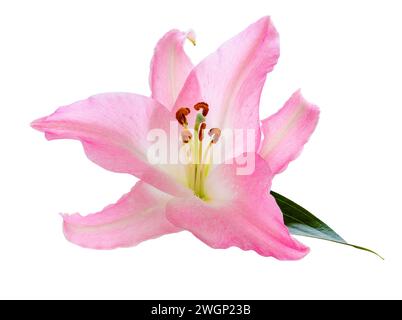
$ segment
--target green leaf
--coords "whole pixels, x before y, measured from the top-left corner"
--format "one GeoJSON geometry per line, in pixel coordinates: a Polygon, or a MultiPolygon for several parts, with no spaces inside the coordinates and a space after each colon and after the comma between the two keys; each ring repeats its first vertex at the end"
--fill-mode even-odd
{"type": "Polygon", "coordinates": [[[326,224],[308,211],[289,199],[271,190],[271,195],[274,197],[284,216],[285,223],[291,233],[295,235],[304,236],[319,239],[330,241],[350,246],[362,250],[370,252],[383,259],[379,254],[369,249],[359,246],[347,243],[344,239],[326,224]]]}

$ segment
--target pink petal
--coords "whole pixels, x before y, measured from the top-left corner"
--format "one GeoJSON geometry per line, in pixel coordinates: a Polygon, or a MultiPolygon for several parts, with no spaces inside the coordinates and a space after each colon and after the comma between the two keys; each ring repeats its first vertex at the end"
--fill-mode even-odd
{"type": "Polygon", "coordinates": [[[301,258],[307,254],[309,249],[291,237],[287,228],[284,224],[281,212],[275,201],[269,192],[272,175],[266,162],[257,155],[255,171],[250,175],[236,175],[236,165],[223,164],[215,168],[209,175],[206,186],[208,191],[209,201],[204,201],[194,196],[183,198],[174,198],[167,203],[166,213],[168,220],[177,226],[191,232],[202,241],[214,248],[227,248],[233,246],[246,250],[253,250],[264,256],[272,256],[278,259],[290,260],[301,258]]]}
{"type": "Polygon", "coordinates": [[[277,113],[262,121],[262,130],[264,135],[264,139],[261,147],[260,154],[269,164],[274,174],[279,173],[285,169],[290,161],[294,160],[301,152],[305,143],[307,142],[314,130],[318,122],[319,116],[319,109],[314,105],[305,100],[298,89],[277,113]]]}
{"type": "Polygon", "coordinates": [[[133,246],[143,241],[161,236],[165,234],[172,233],[180,231],[180,229],[172,225],[165,217],[165,206],[170,197],[147,184],[139,181],[132,189],[129,193],[125,195],[115,204],[109,206],[99,212],[85,216],[78,214],[69,215],[65,214],[63,216],[64,221],[63,226],[65,236],[70,241],[80,246],[89,248],[100,249],[112,249],[118,247],[124,247],[133,246]]]}
{"type": "Polygon", "coordinates": [[[268,72],[272,70],[279,56],[279,44],[278,35],[269,17],[264,17],[233,38],[226,42],[214,53],[209,56],[193,69],[186,81],[176,103],[176,108],[183,106],[191,106],[198,102],[203,101],[209,104],[210,110],[207,119],[207,123],[209,127],[236,129],[249,129],[254,130],[256,147],[257,149],[260,141],[259,105],[260,95],[268,72]]]}
{"type": "MultiPolygon", "coordinates": [[[[185,39],[192,35],[177,30],[171,30],[159,41],[155,49],[154,55],[151,63],[150,82],[152,93],[152,97],[164,105],[170,110],[173,106],[179,93],[182,88],[185,81],[193,66],[190,60],[184,51],[183,46],[185,39]]],[[[195,41],[192,37],[190,41],[195,41]]]]}
{"type": "Polygon", "coordinates": [[[152,142],[147,140],[147,133],[154,128],[160,128],[169,134],[169,125],[170,115],[169,111],[157,102],[149,98],[138,95],[126,93],[108,93],[94,96],[60,108],[51,115],[37,120],[32,123],[32,127],[45,133],[48,139],[75,139],[81,141],[89,159],[108,170],[132,174],[158,188],[171,194],[185,194],[189,191],[177,182],[173,174],[169,175],[167,171],[161,166],[154,166],[149,163],[147,156],[147,150],[152,142]]]}

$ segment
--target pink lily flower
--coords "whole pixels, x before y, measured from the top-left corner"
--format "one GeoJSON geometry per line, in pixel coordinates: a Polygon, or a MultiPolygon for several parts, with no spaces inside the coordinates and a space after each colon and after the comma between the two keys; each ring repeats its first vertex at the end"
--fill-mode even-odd
{"type": "Polygon", "coordinates": [[[194,35],[174,30],[168,32],[157,44],[151,65],[150,81],[152,98],[130,93],[104,93],[60,108],[49,116],[33,121],[32,127],[45,133],[47,139],[75,139],[80,141],[88,158],[105,169],[133,175],[140,179],[130,191],[115,203],[96,213],[83,216],[79,214],[63,215],[63,229],[67,240],[83,247],[101,249],[133,246],[143,241],[186,229],[212,248],[238,247],[244,250],[253,250],[262,255],[284,260],[301,259],[310,249],[292,237],[284,223],[282,213],[269,191],[273,177],[285,169],[290,161],[296,158],[316,127],[319,115],[318,108],[304,99],[299,91],[295,92],[277,113],[261,122],[259,118],[259,100],[266,76],[274,67],[279,57],[279,43],[278,34],[269,17],[265,16],[225,43],[220,48],[194,67],[183,49],[183,43],[187,38],[194,42],[194,35]],[[189,146],[190,159],[207,160],[183,164],[155,164],[150,161],[147,152],[152,145],[147,136],[152,128],[169,132],[172,120],[180,126],[182,146],[189,146]],[[214,164],[208,162],[208,153],[223,142],[225,129],[253,131],[252,144],[235,153],[233,161],[214,164]],[[254,170],[249,174],[238,175],[239,157],[251,155],[254,160],[254,170]],[[189,130],[194,124],[194,131],[189,130]]]}

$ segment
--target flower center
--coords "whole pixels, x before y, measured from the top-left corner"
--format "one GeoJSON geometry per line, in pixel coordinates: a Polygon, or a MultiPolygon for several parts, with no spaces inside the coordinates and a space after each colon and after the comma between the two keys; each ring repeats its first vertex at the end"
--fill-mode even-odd
{"type": "Polygon", "coordinates": [[[193,190],[194,194],[205,201],[207,198],[206,192],[204,184],[210,170],[212,157],[212,146],[217,143],[221,134],[221,130],[218,128],[211,128],[208,132],[210,140],[205,147],[204,144],[204,133],[207,127],[206,118],[209,111],[209,105],[204,102],[199,102],[192,107],[197,111],[202,111],[197,114],[194,125],[194,136],[188,128],[188,124],[187,117],[191,111],[189,107],[181,107],[176,113],[176,118],[182,128],[181,135],[181,139],[185,147],[187,148],[186,153],[187,158],[186,175],[188,187],[193,190]]]}

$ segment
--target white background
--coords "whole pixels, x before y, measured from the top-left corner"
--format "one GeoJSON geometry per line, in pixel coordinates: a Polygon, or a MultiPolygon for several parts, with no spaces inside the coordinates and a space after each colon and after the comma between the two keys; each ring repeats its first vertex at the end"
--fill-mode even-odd
{"type": "Polygon", "coordinates": [[[402,25],[400,1],[206,1],[39,1],[1,1],[0,6],[0,147],[0,298],[258,298],[402,298],[401,216],[401,136],[402,118],[401,89],[402,25]],[[60,212],[94,212],[115,201],[134,184],[135,179],[128,175],[108,172],[87,160],[79,143],[72,141],[47,142],[42,135],[29,127],[31,120],[52,113],[56,107],[102,92],[125,91],[149,94],[148,81],[149,62],[156,42],[170,28],[195,29],[199,44],[187,50],[195,62],[263,15],[271,15],[281,37],[281,59],[265,85],[260,114],[264,117],[278,109],[294,90],[301,87],[305,96],[320,106],[322,114],[318,128],[299,159],[274,181],[273,189],[287,195],[319,216],[349,241],[375,249],[385,257],[385,262],[371,254],[340,245],[308,239],[301,239],[313,249],[305,259],[295,262],[282,262],[237,249],[213,250],[185,232],[149,241],[133,248],[110,251],[97,251],[80,248],[66,241],[62,234],[60,212]]]}

